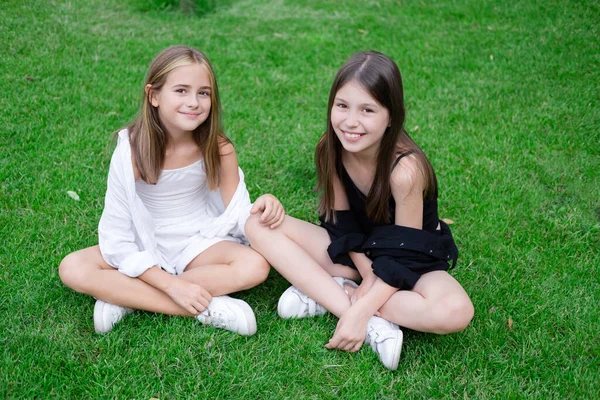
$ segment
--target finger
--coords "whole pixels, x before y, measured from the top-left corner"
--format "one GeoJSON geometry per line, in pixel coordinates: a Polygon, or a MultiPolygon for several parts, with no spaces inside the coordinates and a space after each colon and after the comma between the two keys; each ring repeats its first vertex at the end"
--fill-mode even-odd
{"type": "Polygon", "coordinates": [[[277,217],[276,210],[272,209],[265,221],[265,225],[271,225],[277,221],[277,217]]]}
{"type": "Polygon", "coordinates": [[[185,310],[195,316],[199,314],[199,311],[191,304],[189,304],[184,307],[185,310]]]}
{"type": "Polygon", "coordinates": [[[203,307],[203,310],[202,311],[207,308],[211,301],[204,296],[203,296],[198,299],[198,303],[203,307]]]}
{"type": "Polygon", "coordinates": [[[260,211],[263,206],[263,202],[260,198],[256,200],[252,207],[250,211],[251,214],[254,214],[260,211]]]}
{"type": "Polygon", "coordinates": [[[378,317],[381,317],[381,312],[380,311],[376,311],[374,315],[378,317]]]}
{"type": "Polygon", "coordinates": [[[342,350],[346,351],[350,351],[355,347],[356,343],[357,342],[351,341],[347,341],[342,350]]]}
{"type": "MultiPolygon", "coordinates": [[[[206,302],[205,306],[207,307],[210,302],[212,301],[212,297],[213,297],[210,293],[203,289],[202,297],[205,302],[206,302]]],[[[204,305],[204,302],[203,303],[204,305]]]]}
{"type": "Polygon", "coordinates": [[[337,345],[336,348],[340,350],[345,350],[349,343],[348,340],[342,339],[341,339],[337,345]]]}
{"type": "Polygon", "coordinates": [[[275,221],[270,227],[273,229],[277,228],[279,226],[283,223],[285,215],[283,208],[281,208],[278,212],[276,216],[275,221]]]}
{"type": "Polygon", "coordinates": [[[272,206],[270,205],[272,204],[269,203],[265,204],[264,208],[260,221],[264,223],[266,220],[271,211],[272,206]]]}
{"type": "Polygon", "coordinates": [[[334,335],[326,345],[326,348],[331,349],[336,349],[340,341],[340,339],[334,333],[334,335]]]}
{"type": "Polygon", "coordinates": [[[360,341],[356,343],[354,347],[350,350],[348,351],[352,352],[356,352],[359,351],[362,346],[363,342],[360,341]]]}
{"type": "Polygon", "coordinates": [[[193,304],[193,305],[197,312],[196,311],[196,315],[200,314],[202,312],[207,308],[201,304],[202,303],[198,301],[193,304]]]}

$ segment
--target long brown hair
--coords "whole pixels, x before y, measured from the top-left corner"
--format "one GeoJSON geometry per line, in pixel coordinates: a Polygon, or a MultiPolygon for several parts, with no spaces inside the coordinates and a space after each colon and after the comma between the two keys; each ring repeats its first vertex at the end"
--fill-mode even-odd
{"type": "MultiPolygon", "coordinates": [[[[196,63],[205,67],[210,79],[211,112],[207,118],[192,134],[202,153],[209,187],[212,191],[217,188],[220,166],[220,145],[229,141],[223,133],[221,117],[221,106],[216,79],[213,69],[207,57],[199,51],[186,46],[172,46],[160,52],[153,61],[147,73],[144,88],[150,84],[153,91],[160,91],[166,81],[168,74],[178,67],[196,63]]],[[[162,171],[168,139],[168,135],[159,117],[158,109],[150,103],[150,94],[144,90],[142,102],[138,116],[128,127],[135,163],[139,170],[142,179],[151,184],[156,184],[162,171]]]]}
{"type": "Polygon", "coordinates": [[[378,52],[370,51],[355,54],[340,68],[331,87],[328,104],[327,127],[316,148],[315,159],[317,174],[317,189],[323,190],[318,209],[320,214],[324,214],[327,221],[333,220],[334,202],[333,179],[336,175],[341,181],[342,161],[342,146],[331,124],[331,112],[337,92],[350,81],[356,81],[380,104],[388,110],[390,117],[390,125],[386,130],[378,148],[375,175],[366,202],[366,210],[368,218],[378,224],[391,223],[391,214],[389,208],[389,199],[391,195],[390,179],[392,170],[392,164],[396,154],[412,154],[417,158],[420,171],[425,178],[424,199],[437,197],[437,181],[432,166],[423,152],[410,137],[404,128],[405,112],[401,74],[396,64],[388,57],[378,52]]]}

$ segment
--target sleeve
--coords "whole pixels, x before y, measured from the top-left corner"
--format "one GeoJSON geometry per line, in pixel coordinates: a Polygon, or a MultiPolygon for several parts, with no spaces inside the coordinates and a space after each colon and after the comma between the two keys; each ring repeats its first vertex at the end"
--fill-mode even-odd
{"type": "Polygon", "coordinates": [[[353,266],[353,264],[347,252],[362,252],[362,245],[367,237],[361,232],[352,212],[348,210],[343,211],[334,211],[335,221],[325,221],[324,215],[320,215],[321,226],[326,229],[331,239],[331,243],[327,250],[330,257],[333,262],[353,266]]]}
{"type": "Polygon", "coordinates": [[[110,265],[126,275],[132,277],[137,277],[153,266],[158,265],[158,261],[151,252],[140,249],[137,238],[131,211],[127,197],[125,175],[119,163],[118,146],[111,160],[108,178],[104,209],[100,220],[98,229],[100,250],[103,258],[110,265]]]}

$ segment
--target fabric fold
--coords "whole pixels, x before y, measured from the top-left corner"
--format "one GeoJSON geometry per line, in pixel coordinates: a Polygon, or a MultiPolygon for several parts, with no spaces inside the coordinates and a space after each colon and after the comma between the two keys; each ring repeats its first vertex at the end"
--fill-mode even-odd
{"type": "MultiPolygon", "coordinates": [[[[157,248],[154,223],[152,217],[136,192],[131,150],[128,130],[124,129],[119,132],[117,146],[112,156],[109,170],[104,209],[98,227],[100,250],[105,262],[130,277],[137,277],[153,266],[160,267],[174,274],[174,269],[167,265],[157,248]]],[[[207,209],[212,217],[201,227],[200,234],[207,238],[211,238],[229,235],[238,238],[244,243],[248,243],[245,234],[245,224],[252,206],[242,170],[238,167],[239,184],[227,208],[224,207],[222,199],[218,190],[211,192],[207,198],[207,209]]]]}
{"type": "Polygon", "coordinates": [[[442,221],[439,221],[441,229],[434,232],[429,232],[417,229],[394,225],[376,227],[367,239],[362,247],[363,252],[373,261],[372,267],[375,275],[388,284],[402,290],[407,289],[412,289],[422,274],[438,270],[448,270],[455,267],[458,256],[458,251],[448,225],[442,221]]]}

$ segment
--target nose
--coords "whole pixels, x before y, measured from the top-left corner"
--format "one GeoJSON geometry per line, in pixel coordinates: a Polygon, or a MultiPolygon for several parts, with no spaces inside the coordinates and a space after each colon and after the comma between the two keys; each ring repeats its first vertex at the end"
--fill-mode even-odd
{"type": "Polygon", "coordinates": [[[348,112],[347,117],[345,121],[345,125],[350,128],[352,128],[358,126],[359,122],[357,114],[353,111],[349,111],[351,112],[348,112]]]}
{"type": "Polygon", "coordinates": [[[193,94],[191,94],[188,98],[188,106],[191,108],[197,108],[199,104],[198,98],[197,95],[193,94]]]}

